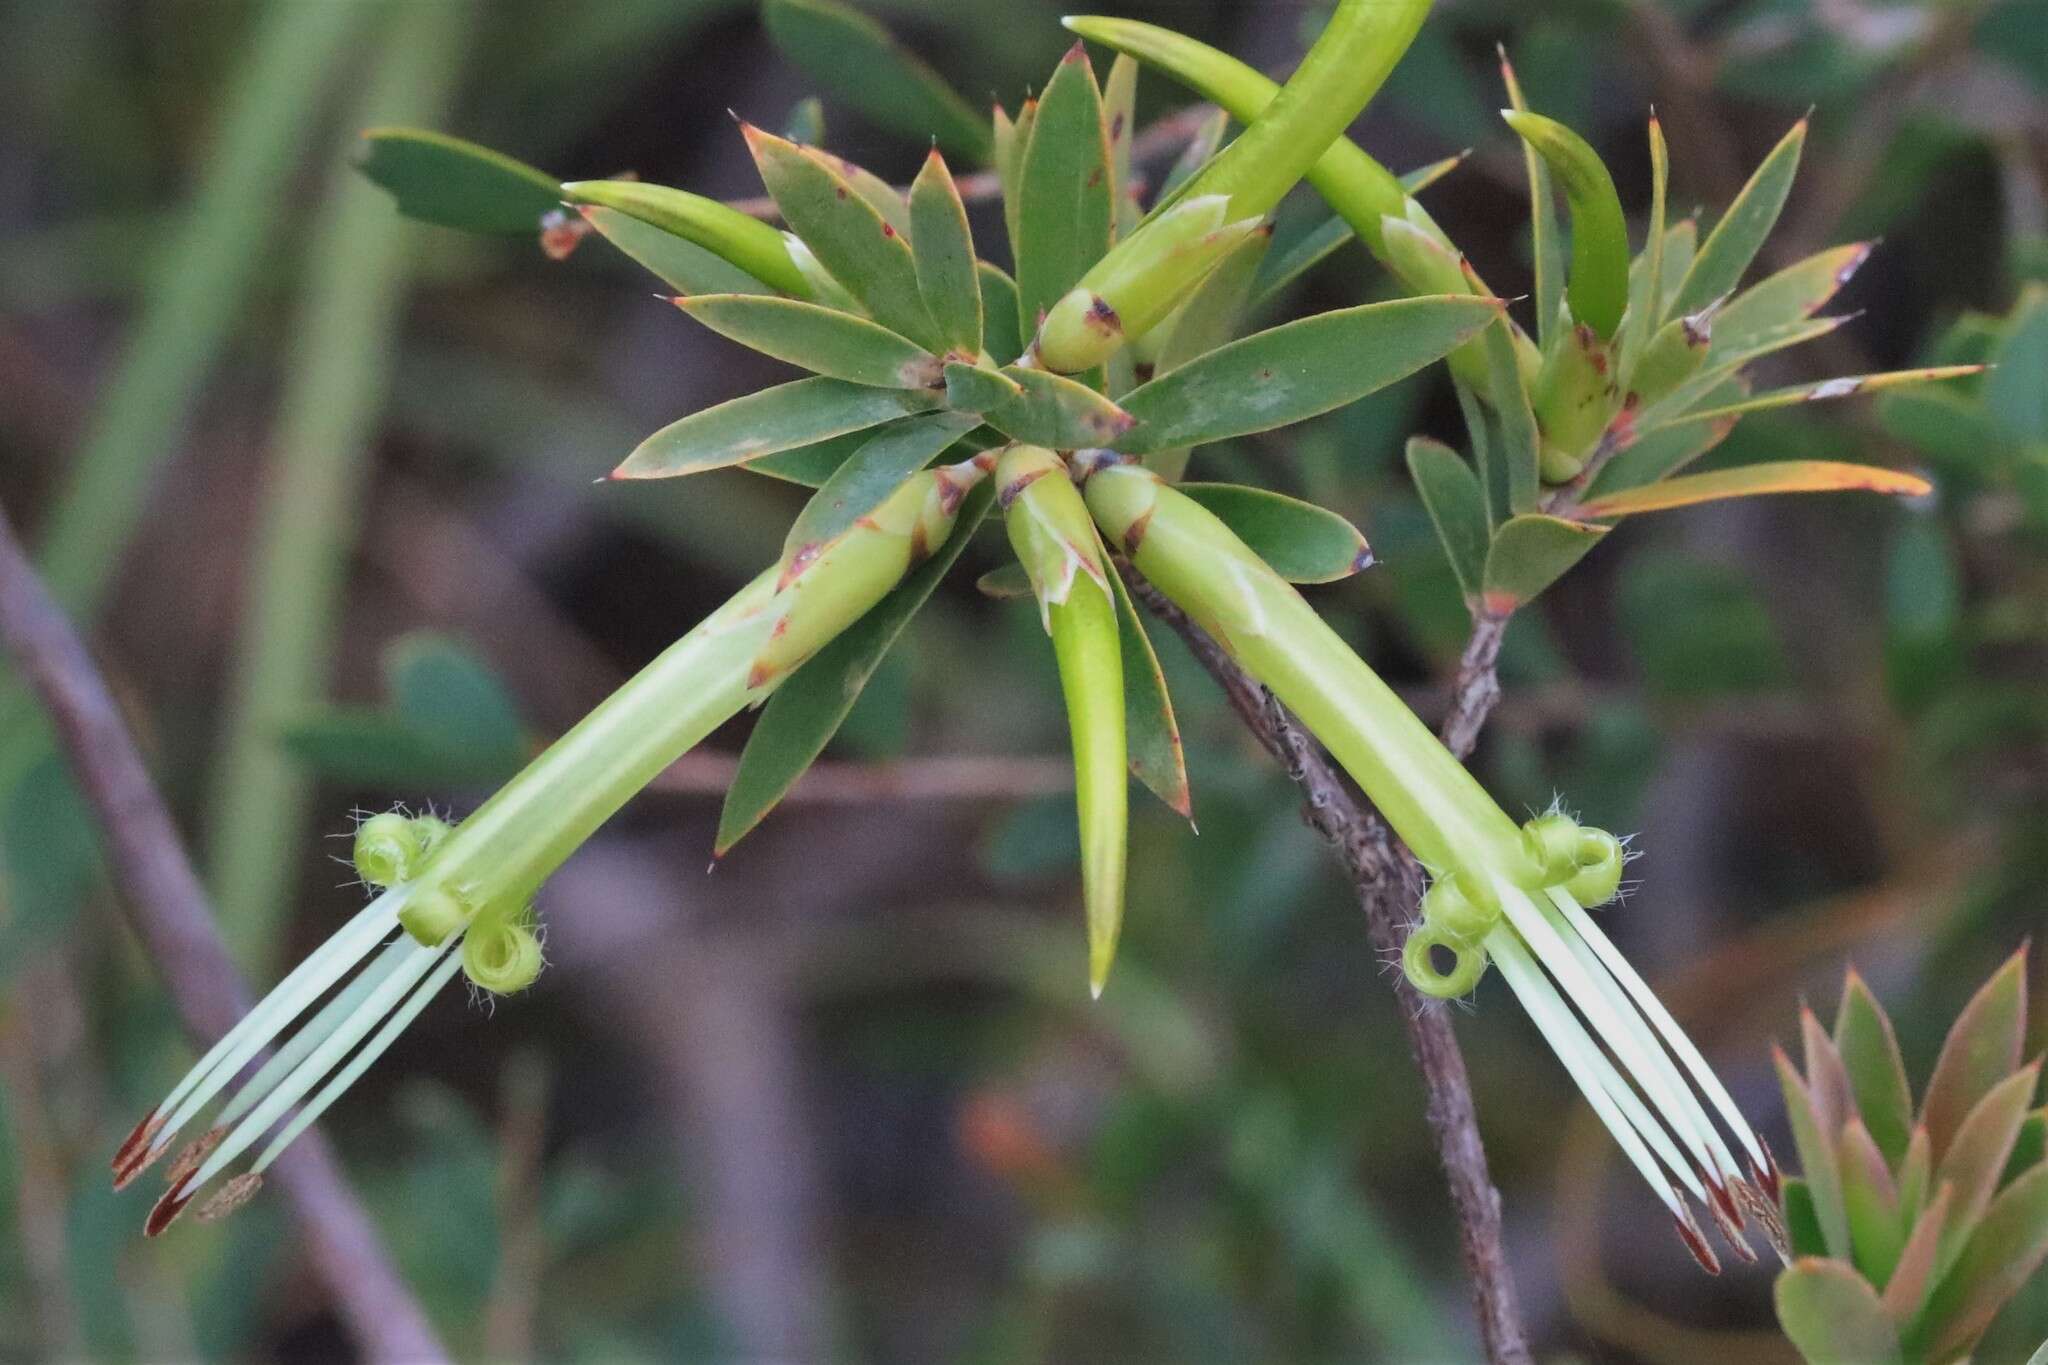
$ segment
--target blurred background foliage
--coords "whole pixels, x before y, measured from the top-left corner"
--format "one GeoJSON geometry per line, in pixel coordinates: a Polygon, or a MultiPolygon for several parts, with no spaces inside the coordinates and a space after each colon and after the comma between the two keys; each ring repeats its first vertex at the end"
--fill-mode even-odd
{"type": "MultiPolygon", "coordinates": [[[[946,590],[869,687],[819,780],[708,876],[717,795],[746,721],[633,805],[542,897],[553,972],[493,1016],[444,998],[328,1122],[410,1281],[458,1352],[489,1357],[919,1361],[1467,1359],[1475,1349],[1454,1233],[1396,1021],[1348,892],[1266,764],[1174,641],[1161,642],[1190,744],[1200,835],[1138,804],[1126,947],[1106,999],[1087,1003],[1061,720],[1034,611],[946,590]]],[[[351,809],[430,802],[459,811],[763,563],[802,492],[734,470],[669,484],[592,485],[648,429],[776,377],[774,366],[681,321],[618,256],[486,243],[405,223],[346,167],[360,127],[417,120],[575,176],[621,172],[731,198],[760,192],[728,115],[800,130],[901,184],[925,149],[851,72],[819,92],[743,1],[4,0],[0,18],[0,496],[93,638],[213,883],[244,966],[267,979],[358,902],[335,855],[351,809]]],[[[1939,484],[1926,506],[1846,499],[1744,501],[1631,524],[1512,628],[1502,662],[1508,696],[1475,762],[1497,794],[1534,811],[1563,791],[1598,825],[1641,832],[1640,890],[1606,918],[1786,1152],[1766,1049],[1853,959],[1892,1010],[1916,1076],[1970,989],[2043,920],[2048,874],[2048,14],[2045,0],[1445,0],[1357,134],[1396,169],[1473,149],[1428,204],[1506,294],[1528,288],[1520,151],[1498,120],[1494,43],[1509,45],[1533,104],[1594,140],[1638,213],[1649,197],[1642,119],[1654,103],[1673,146],[1675,205],[1723,203],[1793,117],[1815,108],[1807,166],[1766,266],[1851,238],[1884,239],[1841,302],[1864,318],[1781,363],[1771,383],[1906,364],[1997,359],[1974,383],[1749,419],[1711,461],[1844,457],[1920,469],[1939,484]]],[[[276,1201],[145,1244],[139,1203],[107,1192],[104,1162],[126,1124],[189,1059],[161,990],[114,915],[88,819],[34,709],[0,677],[0,1357],[345,1355],[276,1201]]],[[[1762,1269],[1703,1281],[1644,1192],[1622,1178],[1541,1040],[1489,981],[1461,1026],[1532,1328],[1546,1359],[1779,1359],[1762,1269]]],[[[1459,431],[1440,372],[1283,434],[1204,449],[1205,472],[1305,494],[1364,526],[1384,566],[1315,598],[1429,716],[1465,633],[1463,605],[1396,454],[1407,434],[1459,431]]],[[[1066,46],[1053,6],[1029,0],[867,5],[971,99],[1016,105],[1066,46]]],[[[1185,1],[1115,6],[1284,71],[1319,17],[1311,5],[1185,1]]],[[[1388,287],[1355,244],[1307,275],[1286,308],[1338,307],[1388,287]]],[[[2021,1360],[2048,1331],[2048,1284],[2037,1284],[1996,1323],[1979,1360],[2021,1360]]],[[[1141,123],[1183,98],[1143,76],[1141,123]]],[[[1280,217],[1283,235],[1321,220],[1304,193],[1280,217]]],[[[1003,562],[991,529],[969,564],[1003,562]]]]}

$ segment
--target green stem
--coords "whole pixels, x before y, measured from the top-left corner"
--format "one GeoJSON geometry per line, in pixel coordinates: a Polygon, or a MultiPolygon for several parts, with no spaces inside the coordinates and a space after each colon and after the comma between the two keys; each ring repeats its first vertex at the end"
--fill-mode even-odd
{"type": "MultiPolygon", "coordinates": [[[[232,717],[213,791],[211,865],[220,917],[245,968],[267,962],[299,863],[286,853],[301,846],[308,784],[305,774],[279,744],[279,731],[322,699],[349,552],[370,464],[365,454],[385,397],[417,232],[340,157],[326,187],[328,208],[311,247],[296,350],[283,397],[258,540],[245,576],[244,626],[238,642],[232,717]]],[[[376,76],[345,124],[350,142],[356,128],[383,121],[432,122],[449,100],[473,11],[462,4],[400,6],[390,17],[376,76]]]]}

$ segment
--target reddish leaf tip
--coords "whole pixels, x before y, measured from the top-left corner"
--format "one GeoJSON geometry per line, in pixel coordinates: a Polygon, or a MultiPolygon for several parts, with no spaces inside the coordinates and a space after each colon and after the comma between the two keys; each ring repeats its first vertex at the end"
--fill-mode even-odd
{"type": "Polygon", "coordinates": [[[1085,48],[1084,41],[1077,38],[1061,59],[1063,65],[1085,60],[1085,48]]]}

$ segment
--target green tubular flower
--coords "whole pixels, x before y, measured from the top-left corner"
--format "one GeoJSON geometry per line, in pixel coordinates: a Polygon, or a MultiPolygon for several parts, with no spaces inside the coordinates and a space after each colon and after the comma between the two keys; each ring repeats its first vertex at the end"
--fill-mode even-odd
{"type": "Polygon", "coordinates": [[[1619,842],[1554,816],[1520,830],[1448,750],[1297,593],[1208,511],[1137,465],[1112,465],[1092,472],[1085,489],[1087,503],[1106,537],[1315,733],[1437,880],[1403,959],[1412,982],[1430,995],[1461,994],[1494,962],[1622,1148],[1672,1214],[1687,1245],[1710,1271],[1719,1267],[1685,1196],[1705,1205],[1737,1255],[1754,1259],[1743,1232],[1745,1212],[1757,1217],[1775,1246],[1776,1166],[1698,1050],[1591,919],[1570,888],[1619,875],[1619,842]],[[1740,1163],[1708,1105],[1745,1155],[1740,1163]],[[1432,960],[1441,950],[1454,956],[1447,970],[1432,960]]]}
{"type": "MultiPolygon", "coordinates": [[[[1413,40],[1429,10],[1431,0],[1342,0],[1291,79],[1233,142],[1182,188],[1181,200],[1217,195],[1226,197],[1225,221],[1262,220],[1356,118],[1413,40]]],[[[1154,264],[1175,251],[1175,239],[1166,226],[1170,213],[1160,213],[1114,247],[1047,313],[1034,346],[1040,365],[1069,374],[1100,364],[1143,329],[1140,320],[1158,321],[1207,271],[1198,260],[1162,270],[1154,264]]]]}
{"type": "MultiPolygon", "coordinates": [[[[1375,257],[1416,293],[1453,292],[1493,293],[1480,282],[1443,288],[1430,258],[1398,255],[1383,233],[1383,219],[1407,222],[1456,260],[1457,251],[1397,177],[1349,139],[1340,135],[1328,143],[1304,176],[1375,257]]],[[[1274,101],[1283,88],[1262,73],[1230,55],[1170,29],[1138,21],[1097,16],[1072,16],[1062,21],[1069,30],[1147,63],[1220,107],[1241,123],[1252,124],[1274,101]]],[[[1452,353],[1449,364],[1459,379],[1481,395],[1490,391],[1484,346],[1474,341],[1452,353]]],[[[1531,340],[1518,330],[1514,334],[1518,365],[1532,376],[1541,360],[1531,340]]]]}
{"type": "Polygon", "coordinates": [[[507,994],[531,984],[543,965],[531,900],[544,879],[646,783],[738,711],[763,699],[789,671],[874,606],[918,559],[949,536],[960,501],[984,471],[972,464],[918,473],[829,546],[813,547],[805,563],[772,566],[622,686],[452,830],[436,817],[372,816],[357,833],[358,870],[381,894],[287,976],[209,1051],[136,1128],[113,1161],[117,1189],[148,1169],[266,1047],[283,1039],[275,1055],[235,1092],[172,1169],[172,1181],[145,1224],[151,1236],[166,1228],[198,1193],[270,1130],[277,1130],[248,1171],[228,1182],[201,1215],[225,1213],[252,1195],[270,1163],[362,1074],[460,969],[484,990],[507,994]],[[309,1018],[301,1017],[336,986],[341,989],[309,1018]]]}
{"type": "Polygon", "coordinates": [[[1061,459],[1048,449],[1016,444],[1001,452],[995,471],[997,495],[1011,543],[1029,577],[1054,648],[1069,722],[1076,778],[1077,816],[1082,844],[1082,878],[1088,930],[1091,992],[1099,998],[1113,961],[1122,921],[1127,851],[1128,771],[1124,688],[1116,609],[1093,522],[1061,459]]]}

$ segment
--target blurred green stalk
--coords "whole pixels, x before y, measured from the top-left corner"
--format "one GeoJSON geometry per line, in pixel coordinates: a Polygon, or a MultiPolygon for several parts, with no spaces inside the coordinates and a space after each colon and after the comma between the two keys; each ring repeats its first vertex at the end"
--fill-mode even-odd
{"type": "Polygon", "coordinates": [[[330,667],[350,546],[354,540],[373,440],[386,397],[418,234],[347,161],[357,128],[385,123],[436,124],[444,120],[475,14],[467,2],[382,5],[382,40],[373,77],[345,120],[326,184],[325,207],[309,246],[301,301],[255,544],[247,566],[229,726],[213,781],[209,866],[224,934],[252,972],[267,966],[303,847],[308,780],[278,741],[284,727],[320,703],[330,667]]]}
{"type": "MultiPolygon", "coordinates": [[[[259,264],[288,216],[281,211],[292,169],[322,107],[324,78],[340,66],[368,8],[353,3],[278,3],[266,7],[226,95],[197,189],[151,278],[133,336],[77,453],[68,461],[69,477],[41,538],[40,569],[52,593],[68,611],[89,625],[142,515],[159,468],[180,446],[194,397],[226,343],[259,264]]],[[[47,749],[47,736],[26,694],[10,681],[0,699],[0,788],[8,789],[47,749]]]]}

